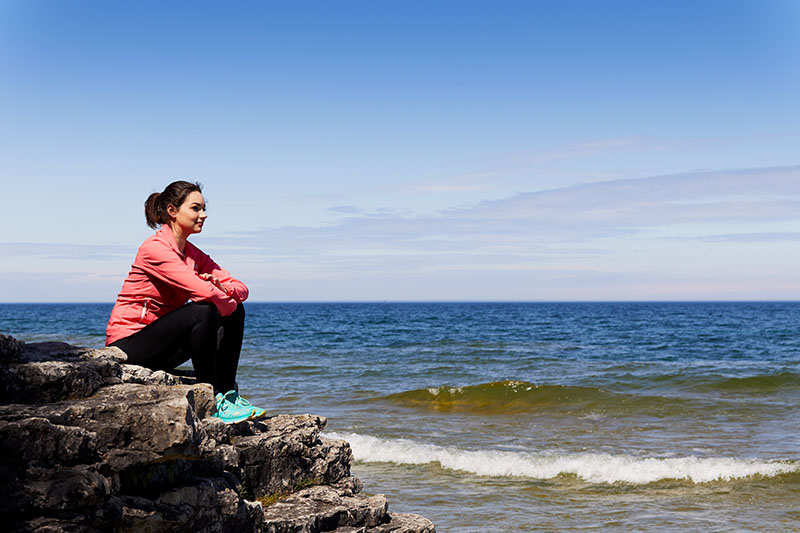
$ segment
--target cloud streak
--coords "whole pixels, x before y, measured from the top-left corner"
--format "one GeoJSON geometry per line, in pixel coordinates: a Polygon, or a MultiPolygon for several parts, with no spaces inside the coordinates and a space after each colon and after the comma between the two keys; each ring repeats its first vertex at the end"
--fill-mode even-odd
{"type": "Polygon", "coordinates": [[[128,257],[132,260],[137,248],[129,246],[98,244],[38,243],[21,243],[7,242],[0,244],[0,259],[5,260],[25,259],[52,260],[74,259],[83,261],[88,260],[96,260],[117,259],[123,257],[128,257]]]}
{"type": "Polygon", "coordinates": [[[374,299],[377,294],[386,299],[653,299],[783,298],[800,290],[792,272],[774,268],[800,233],[800,166],[687,174],[610,181],[514,195],[508,198],[440,212],[434,216],[414,217],[394,212],[358,213],[327,226],[267,228],[208,243],[209,247],[225,249],[255,267],[251,275],[263,279],[265,290],[280,296],[311,287],[321,299],[374,299]],[[396,291],[391,288],[395,283],[407,289],[396,291]]]}
{"type": "MultiPolygon", "coordinates": [[[[367,250],[376,255],[426,254],[430,253],[511,254],[534,254],[563,253],[565,244],[573,251],[584,253],[594,248],[598,240],[634,236],[650,228],[690,224],[751,224],[800,220],[800,167],[777,168],[677,175],[594,183],[552,190],[519,194],[502,200],[485,201],[475,206],[444,211],[434,216],[418,217],[403,216],[391,212],[356,214],[331,225],[320,227],[288,227],[259,230],[232,237],[214,244],[243,246],[254,253],[270,255],[293,255],[305,257],[326,254],[363,256],[367,250]]],[[[762,233],[752,238],[768,240],[770,235],[762,233]]]]}
{"type": "Polygon", "coordinates": [[[609,139],[589,141],[572,144],[559,149],[525,154],[524,159],[530,162],[566,161],[586,158],[616,152],[663,149],[664,145],[658,145],[633,138],[619,138],[617,139],[609,139]]]}

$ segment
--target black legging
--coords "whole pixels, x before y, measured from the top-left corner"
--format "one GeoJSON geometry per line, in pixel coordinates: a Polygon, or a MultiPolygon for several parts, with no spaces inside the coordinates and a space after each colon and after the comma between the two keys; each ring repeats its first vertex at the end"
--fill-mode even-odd
{"type": "Polygon", "coordinates": [[[127,362],[156,370],[172,370],[191,359],[197,380],[212,384],[215,392],[224,393],[235,388],[235,380],[242,343],[245,312],[242,304],[229,316],[222,317],[214,304],[206,302],[192,302],[172,311],[154,321],[138,332],[112,343],[124,351],[128,357],[127,362]]]}

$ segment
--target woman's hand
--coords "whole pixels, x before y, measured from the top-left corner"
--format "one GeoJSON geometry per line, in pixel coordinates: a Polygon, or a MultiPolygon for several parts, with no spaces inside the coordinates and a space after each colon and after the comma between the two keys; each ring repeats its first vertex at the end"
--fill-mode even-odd
{"type": "Polygon", "coordinates": [[[221,284],[220,280],[209,273],[199,274],[199,277],[204,280],[208,281],[218,288],[224,293],[229,295],[228,290],[221,284]]]}

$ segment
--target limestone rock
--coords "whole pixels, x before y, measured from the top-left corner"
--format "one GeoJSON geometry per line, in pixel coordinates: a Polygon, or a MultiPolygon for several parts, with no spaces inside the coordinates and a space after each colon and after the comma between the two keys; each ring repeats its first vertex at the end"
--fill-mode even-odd
{"type": "Polygon", "coordinates": [[[91,357],[105,359],[121,363],[125,363],[127,360],[127,354],[119,348],[115,346],[110,346],[95,350],[92,350],[85,354],[85,357],[91,357]]]}
{"type": "Polygon", "coordinates": [[[7,519],[3,530],[28,531],[127,531],[292,532],[433,533],[433,524],[420,516],[388,513],[386,497],[361,494],[361,482],[350,475],[352,452],[347,442],[319,436],[327,420],[315,415],[285,415],[228,425],[212,417],[215,407],[212,389],[186,373],[154,371],[126,363],[125,354],[117,349],[88,350],[63,343],[21,343],[12,337],[0,336],[0,510],[7,519]]]}
{"type": "Polygon", "coordinates": [[[366,530],[366,533],[435,533],[435,526],[431,521],[419,515],[403,513],[389,513],[389,520],[381,525],[366,530]]]}
{"type": "Polygon", "coordinates": [[[384,495],[368,496],[362,494],[344,495],[331,486],[315,486],[303,490],[283,501],[277,502],[264,510],[265,522],[264,531],[271,533],[291,533],[296,532],[311,533],[323,531],[333,531],[342,527],[369,527],[376,526],[384,520],[388,505],[384,495]]]}
{"type": "Polygon", "coordinates": [[[6,363],[18,361],[21,355],[24,343],[8,335],[0,334],[0,362],[6,363]]]}
{"type": "Polygon", "coordinates": [[[92,395],[109,380],[117,380],[120,373],[119,364],[112,360],[103,358],[85,358],[92,351],[58,342],[24,344],[19,353],[3,372],[0,390],[0,403],[42,403],[70,399],[85,398],[92,395]]]}

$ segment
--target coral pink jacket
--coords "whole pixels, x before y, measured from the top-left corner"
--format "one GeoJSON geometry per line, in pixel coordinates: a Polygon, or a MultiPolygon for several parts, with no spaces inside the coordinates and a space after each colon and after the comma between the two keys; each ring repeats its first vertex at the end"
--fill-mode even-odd
{"type": "Polygon", "coordinates": [[[118,296],[106,329],[107,345],[133,334],[167,313],[190,301],[205,301],[214,303],[222,316],[230,315],[240,303],[247,299],[249,292],[246,286],[219,266],[207,255],[187,241],[185,247],[185,253],[180,253],[171,228],[165,223],[158,232],[146,240],[139,249],[134,262],[118,296]],[[208,273],[218,278],[226,291],[224,292],[210,282],[202,279],[198,275],[208,273]]]}

